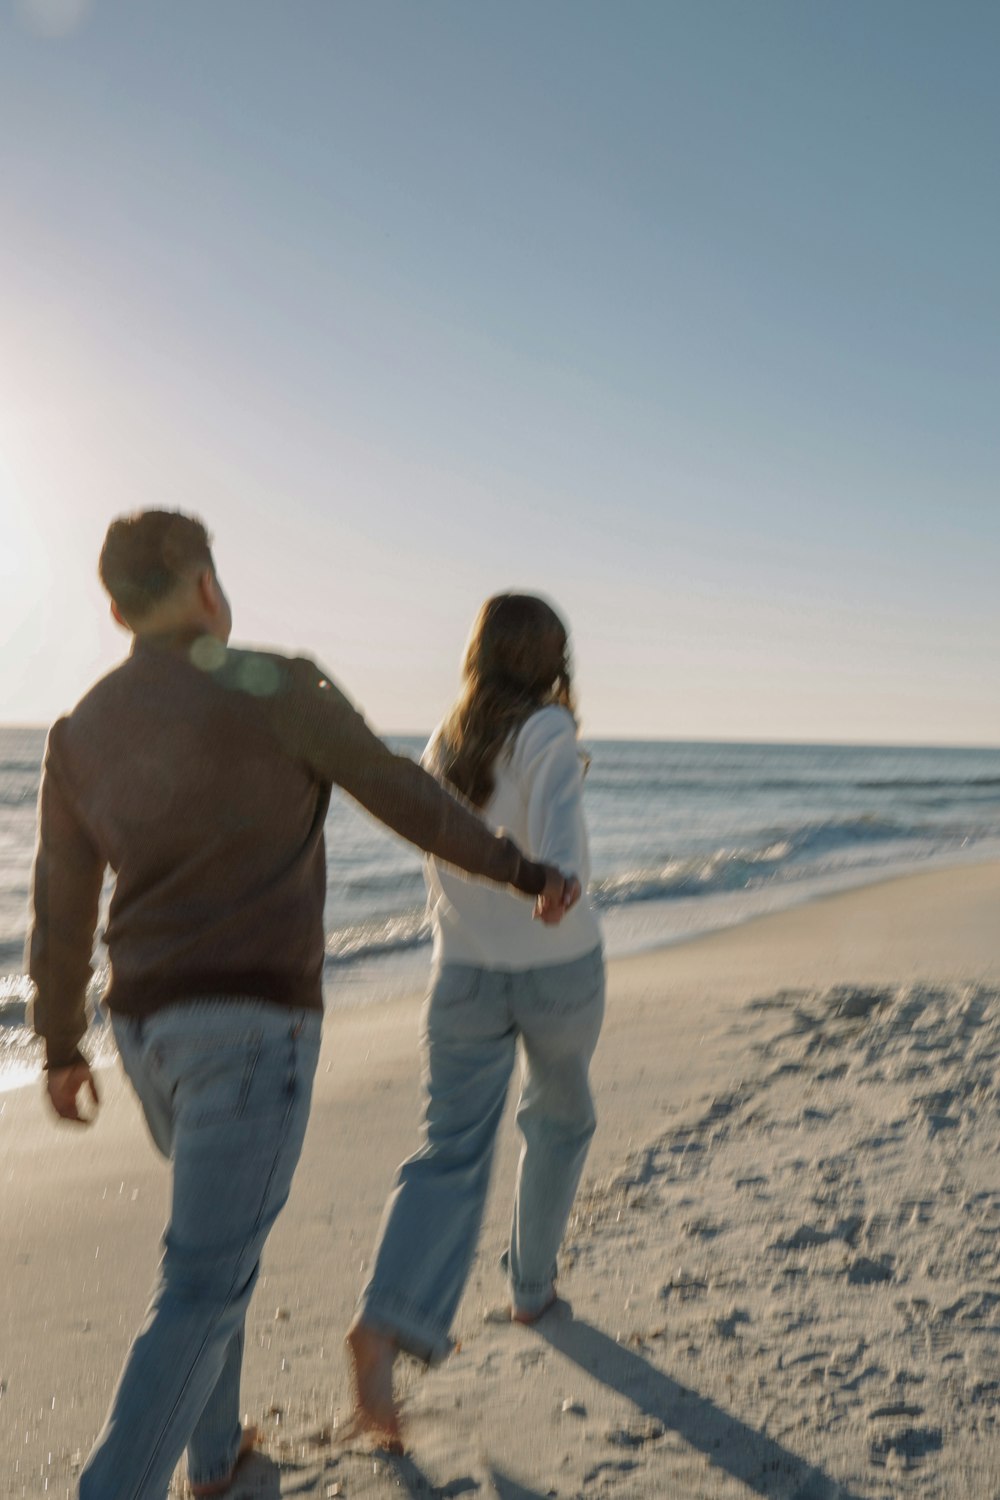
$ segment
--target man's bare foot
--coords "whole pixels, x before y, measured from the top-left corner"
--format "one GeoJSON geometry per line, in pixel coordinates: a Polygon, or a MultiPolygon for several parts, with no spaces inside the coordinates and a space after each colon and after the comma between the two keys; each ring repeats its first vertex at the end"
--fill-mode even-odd
{"type": "Polygon", "coordinates": [[[255,1448],[259,1439],[259,1431],[256,1426],[251,1425],[243,1428],[236,1460],[228,1477],[222,1480],[203,1484],[190,1484],[191,1491],[196,1500],[207,1500],[211,1497],[224,1495],[231,1485],[242,1462],[255,1448]]]}
{"type": "Polygon", "coordinates": [[[351,1355],[355,1405],[352,1433],[369,1433],[375,1435],[390,1451],[403,1452],[399,1413],[393,1394],[392,1375],[397,1349],[392,1339],[378,1332],[359,1320],[354,1323],[348,1333],[346,1341],[351,1355]]]}
{"type": "Polygon", "coordinates": [[[555,1287],[553,1286],[547,1299],[542,1306],[536,1309],[520,1309],[515,1305],[511,1307],[511,1320],[525,1326],[529,1326],[537,1322],[553,1307],[557,1300],[557,1293],[555,1287]]]}

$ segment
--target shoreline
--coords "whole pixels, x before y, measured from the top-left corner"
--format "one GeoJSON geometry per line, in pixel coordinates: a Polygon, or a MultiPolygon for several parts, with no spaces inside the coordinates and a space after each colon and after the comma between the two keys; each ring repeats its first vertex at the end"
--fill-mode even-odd
{"type": "MultiPolygon", "coordinates": [[[[630,928],[630,936],[604,935],[608,963],[627,962],[742,929],[766,918],[808,909],[838,895],[877,889],[899,880],[1000,862],[1000,849],[991,841],[986,849],[926,856],[920,862],[891,864],[874,868],[855,867],[738,892],[716,893],[708,897],[653,898],[624,904],[597,912],[603,928],[630,928]],[[672,920],[675,930],[664,936],[663,925],[672,920]]],[[[425,992],[430,960],[430,940],[407,945],[398,952],[376,954],[349,963],[332,965],[324,986],[327,1018],[348,1010],[405,1001],[425,992]]],[[[12,1055],[8,1061],[0,1056],[0,1096],[34,1085],[41,1076],[41,1063],[12,1055]]],[[[112,1040],[100,1030],[85,1038],[85,1046],[99,1049],[91,1061],[96,1070],[105,1070],[117,1060],[112,1040]]],[[[12,978],[24,975],[0,974],[0,984],[12,978]]],[[[12,1039],[14,1027],[5,1036],[0,1029],[0,1040],[12,1039]]]]}
{"type": "MultiPolygon", "coordinates": [[[[518,1140],[505,1120],[481,1246],[454,1332],[461,1347],[439,1371],[402,1370],[410,1454],[403,1461],[335,1447],[334,1430],[348,1414],[343,1339],[396,1164],[415,1147],[419,1102],[418,997],[329,1011],[309,1133],[290,1202],[270,1241],[248,1323],[244,1408],[262,1427],[265,1446],[243,1495],[386,1496],[476,1485],[484,1496],[719,1497],[836,1494],[855,1500],[993,1494],[1000,1483],[992,1390],[1000,1390],[1000,1197],[994,1181],[1000,1122],[995,1076],[1000,1047],[1000,862],[890,879],[610,965],[607,1021],[593,1070],[599,1125],[563,1258],[560,1288],[575,1314],[528,1331],[483,1321],[504,1295],[495,1260],[505,1237],[518,1140]]],[[[0,1472],[12,1475],[11,1498],[72,1494],[72,1470],[98,1429],[128,1342],[141,1317],[166,1209],[166,1177],[121,1076],[105,1071],[101,1117],[91,1131],[58,1128],[31,1089],[0,1096],[3,1292],[0,1296],[0,1472]]]]}

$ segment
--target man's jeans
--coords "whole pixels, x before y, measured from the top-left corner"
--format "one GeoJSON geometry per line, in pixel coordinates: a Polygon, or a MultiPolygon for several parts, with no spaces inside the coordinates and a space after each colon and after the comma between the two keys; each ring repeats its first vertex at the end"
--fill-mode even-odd
{"type": "Polygon", "coordinates": [[[113,1027],[126,1071],[139,1097],[156,1146],[174,1161],[172,1204],[157,1281],[144,1325],[132,1345],[104,1428],[80,1477],[80,1500],[164,1500],[172,1474],[186,1447],[191,1482],[210,1483],[227,1477],[236,1461],[241,1434],[239,1399],[245,1313],[257,1278],[263,1244],[286,1200],[305,1134],[320,1040],[320,1013],[289,1010],[257,1000],[207,1000],[171,1006],[144,1020],[114,1016],[113,1027]]]}
{"type": "Polygon", "coordinates": [[[435,976],[424,1017],[426,1110],[424,1146],[400,1167],[382,1222],[373,1272],[358,1305],[364,1322],[394,1338],[402,1349],[432,1363],[450,1350],[449,1331],[469,1273],[483,1216],[495,1140],[520,1037],[523,1047],[521,1092],[516,1117],[522,1138],[510,1244],[505,1261],[513,1303],[523,1311],[538,1311],[552,1296],[556,1259],[596,1122],[587,1074],[604,1015],[604,970],[601,950],[573,962],[513,973],[445,963],[435,976]]]}

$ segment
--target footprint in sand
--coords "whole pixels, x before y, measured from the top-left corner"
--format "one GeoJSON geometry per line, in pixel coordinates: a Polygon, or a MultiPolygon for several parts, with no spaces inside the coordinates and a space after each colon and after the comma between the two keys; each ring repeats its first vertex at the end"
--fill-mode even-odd
{"type": "Polygon", "coordinates": [[[929,1454],[940,1451],[943,1446],[943,1434],[940,1428],[916,1428],[907,1426],[894,1433],[873,1439],[869,1450],[871,1462],[878,1467],[885,1467],[890,1454],[894,1454],[908,1464],[921,1461],[929,1454]]]}
{"type": "Polygon", "coordinates": [[[773,1243],[770,1249],[782,1251],[794,1251],[827,1244],[837,1240],[852,1246],[864,1222],[860,1215],[850,1215],[838,1221],[831,1230],[825,1231],[807,1222],[802,1223],[792,1234],[773,1243]]]}
{"type": "Polygon", "coordinates": [[[530,1349],[519,1352],[516,1356],[516,1361],[522,1373],[535,1366],[543,1363],[546,1357],[544,1351],[537,1349],[530,1349]]]}
{"type": "Polygon", "coordinates": [[[583,1481],[584,1486],[588,1486],[605,1475],[615,1475],[629,1473],[641,1467],[637,1462],[628,1460],[620,1460],[618,1461],[605,1461],[598,1464],[584,1474],[583,1481]]]}
{"type": "Polygon", "coordinates": [[[661,1286],[659,1296],[662,1301],[675,1297],[682,1301],[686,1301],[701,1297],[707,1293],[709,1283],[682,1270],[677,1272],[670,1282],[661,1286]]]}
{"type": "Polygon", "coordinates": [[[853,1285],[872,1285],[893,1280],[894,1271],[891,1258],[877,1261],[861,1255],[847,1265],[847,1281],[853,1285]]]}
{"type": "Polygon", "coordinates": [[[935,1211],[935,1204],[930,1200],[908,1200],[904,1199],[900,1205],[897,1217],[897,1227],[915,1227],[930,1223],[934,1217],[935,1211]]]}
{"type": "Polygon", "coordinates": [[[724,1232],[726,1224],[707,1216],[703,1216],[683,1223],[681,1227],[684,1233],[689,1237],[705,1241],[714,1239],[724,1232]]]}
{"type": "Polygon", "coordinates": [[[662,1423],[651,1418],[644,1421],[633,1423],[628,1426],[610,1430],[606,1435],[607,1441],[617,1447],[636,1449],[661,1439],[666,1432],[662,1423]]]}
{"type": "Polygon", "coordinates": [[[713,1326],[717,1334],[724,1339],[734,1339],[737,1335],[736,1331],[739,1326],[749,1325],[752,1320],[748,1310],[740,1308],[734,1308],[727,1316],[716,1319],[713,1326]]]}
{"type": "Polygon", "coordinates": [[[922,1406],[899,1402],[876,1407],[869,1411],[867,1415],[869,1421],[873,1421],[886,1418],[897,1418],[902,1417],[915,1418],[923,1414],[924,1409],[922,1406]]]}
{"type": "Polygon", "coordinates": [[[814,1226],[804,1222],[790,1235],[785,1238],[775,1241],[770,1248],[779,1251],[793,1251],[827,1244],[834,1237],[831,1233],[820,1230],[814,1226]]]}
{"type": "Polygon", "coordinates": [[[965,1324],[982,1328],[997,1329],[998,1325],[997,1317],[992,1316],[1000,1306],[1000,1295],[985,1291],[977,1291],[960,1297],[957,1301],[941,1310],[939,1316],[942,1321],[952,1321],[959,1320],[965,1324]]]}
{"type": "Polygon", "coordinates": [[[825,997],[825,1002],[830,1015],[835,1018],[857,1020],[866,1018],[893,998],[893,991],[886,989],[872,989],[847,986],[837,986],[830,990],[825,997]]]}

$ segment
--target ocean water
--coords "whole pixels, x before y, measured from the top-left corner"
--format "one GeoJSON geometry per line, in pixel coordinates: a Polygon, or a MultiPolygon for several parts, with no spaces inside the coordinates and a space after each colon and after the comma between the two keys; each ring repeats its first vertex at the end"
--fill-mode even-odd
{"type": "MultiPolygon", "coordinates": [[[[586,740],[591,759],[585,790],[593,869],[592,897],[601,911],[608,950],[613,956],[713,930],[838,889],[927,866],[1000,856],[1000,750],[943,749],[586,740]]],[[[390,836],[341,794],[335,792],[328,819],[327,1004],[366,1004],[422,985],[429,957],[420,854],[390,836]]],[[[24,1024],[29,985],[22,968],[38,783],[45,730],[0,728],[0,1088],[36,1074],[39,1052],[24,1024]]],[[[422,738],[394,739],[395,748],[419,756],[422,738]]],[[[106,1052],[107,1039],[98,1014],[92,1040],[106,1052]]],[[[102,984],[99,946],[94,994],[102,984]]]]}

